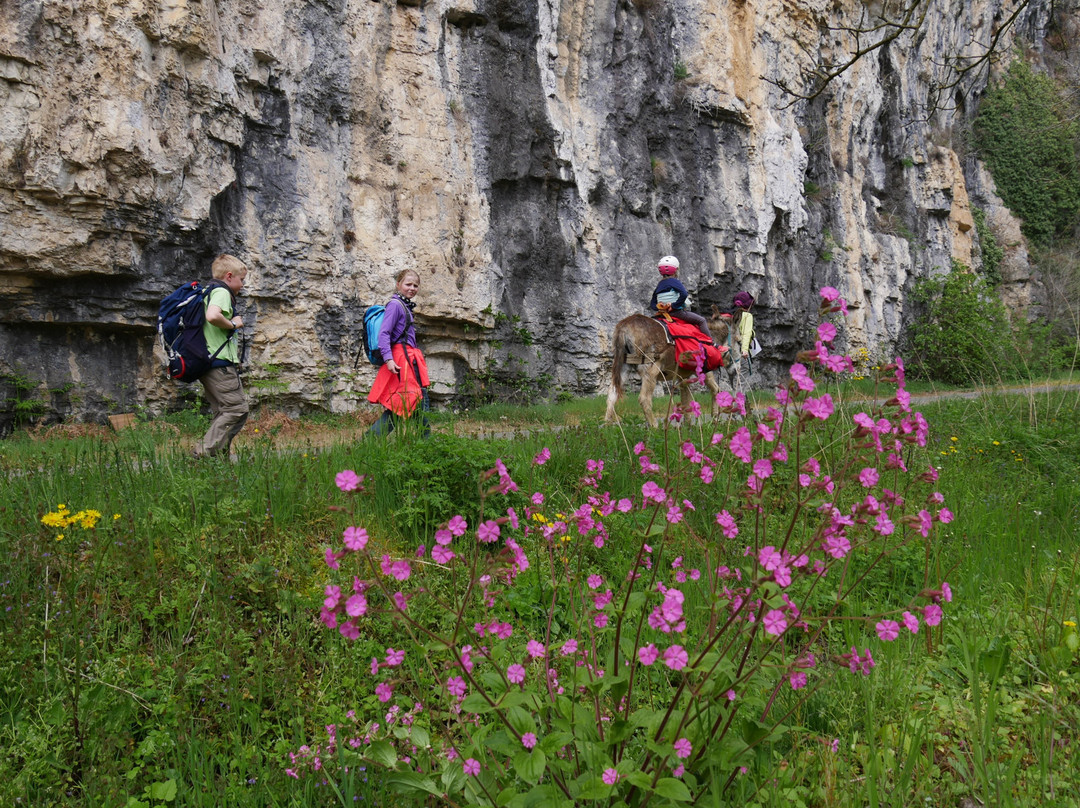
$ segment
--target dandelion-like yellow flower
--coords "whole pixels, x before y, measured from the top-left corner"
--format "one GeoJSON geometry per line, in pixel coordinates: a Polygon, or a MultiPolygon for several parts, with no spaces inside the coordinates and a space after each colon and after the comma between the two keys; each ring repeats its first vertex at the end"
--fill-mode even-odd
{"type": "Polygon", "coordinates": [[[999,441],[995,440],[991,443],[995,446],[997,446],[1001,445],[999,441]]]}
{"type": "Polygon", "coordinates": [[[56,535],[56,541],[60,541],[63,540],[64,536],[64,534],[63,533],[56,535]]]}
{"type": "Polygon", "coordinates": [[[112,517],[114,521],[118,520],[122,517],[120,513],[114,513],[112,517]]]}
{"type": "Polygon", "coordinates": [[[1064,621],[1063,622],[1063,626],[1071,628],[1075,628],[1076,626],[1077,625],[1075,621],[1070,620],[1066,620],[1064,621]]]}
{"type": "Polygon", "coordinates": [[[958,441],[958,438],[955,436],[951,436],[949,441],[956,442],[958,441]]]}
{"type": "Polygon", "coordinates": [[[57,511],[45,514],[41,519],[41,523],[48,527],[59,528],[65,527],[67,524],[66,512],[57,511]]]}

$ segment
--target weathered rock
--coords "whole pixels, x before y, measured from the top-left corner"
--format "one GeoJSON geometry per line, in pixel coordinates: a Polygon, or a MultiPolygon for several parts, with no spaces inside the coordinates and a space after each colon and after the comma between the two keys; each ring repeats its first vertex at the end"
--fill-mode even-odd
{"type": "MultiPolygon", "coordinates": [[[[658,256],[675,253],[697,305],[726,304],[740,287],[755,293],[767,382],[807,336],[818,285],[835,284],[851,301],[847,345],[887,353],[902,334],[910,282],[960,260],[977,266],[968,189],[992,201],[992,183],[949,145],[975,104],[928,113],[924,105],[948,55],[989,37],[1007,1],[935,1],[921,30],[859,61],[814,101],[795,103],[778,85],[803,86],[812,59],[830,60],[851,44],[837,26],[859,23],[863,2],[584,0],[263,0],[16,0],[0,6],[0,374],[18,380],[56,412],[94,417],[116,409],[172,407],[184,392],[164,380],[153,352],[157,301],[180,282],[206,275],[213,255],[232,251],[252,267],[244,303],[252,393],[292,408],[350,409],[362,399],[374,372],[354,363],[362,308],[387,297],[398,269],[419,270],[418,319],[438,398],[452,395],[468,372],[511,354],[519,373],[545,379],[548,388],[588,393],[604,385],[612,324],[649,300],[658,256]]],[[[1011,247],[1005,272],[1011,305],[1027,306],[1036,290],[1014,220],[998,202],[988,202],[991,225],[1011,247]]],[[[1020,20],[1036,42],[1046,26],[1043,4],[1033,3],[1020,20]]],[[[977,95],[986,82],[977,78],[965,91],[977,95]]],[[[1014,30],[998,46],[1007,54],[1014,30]]]]}

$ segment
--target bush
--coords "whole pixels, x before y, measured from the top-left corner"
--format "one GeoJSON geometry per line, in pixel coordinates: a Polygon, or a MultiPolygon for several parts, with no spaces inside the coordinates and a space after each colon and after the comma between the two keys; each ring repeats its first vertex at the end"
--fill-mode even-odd
{"type": "Polygon", "coordinates": [[[920,280],[914,287],[912,298],[923,311],[911,327],[910,339],[913,352],[912,373],[923,378],[959,385],[997,380],[1014,376],[1016,372],[1014,334],[1006,316],[1004,306],[988,286],[985,280],[960,262],[955,262],[948,275],[920,280]]]}
{"type": "Polygon", "coordinates": [[[974,128],[976,142],[1006,205],[1023,220],[1023,233],[1037,244],[1046,244],[1056,236],[1071,236],[1080,210],[1080,162],[1077,157],[1078,124],[1066,114],[1058,88],[1048,76],[1034,73],[1024,61],[1018,60],[1011,65],[1001,86],[989,90],[979,109],[974,128]]]}

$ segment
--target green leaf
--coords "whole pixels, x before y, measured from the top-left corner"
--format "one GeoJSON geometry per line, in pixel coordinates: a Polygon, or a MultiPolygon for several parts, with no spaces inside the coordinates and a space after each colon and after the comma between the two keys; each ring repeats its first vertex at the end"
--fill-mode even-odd
{"type": "Polygon", "coordinates": [[[1074,654],[1080,649],[1080,635],[1074,632],[1071,632],[1065,636],[1064,641],[1066,647],[1074,654]]]}
{"type": "Polygon", "coordinates": [[[508,806],[516,798],[522,798],[525,796],[520,794],[512,787],[508,787],[499,793],[496,798],[496,805],[501,807],[508,806]]]}
{"type": "Polygon", "coordinates": [[[1010,652],[1008,642],[999,636],[992,641],[988,650],[980,653],[979,658],[979,667],[992,681],[996,681],[1005,671],[1009,662],[1010,652]]]}
{"type": "Polygon", "coordinates": [[[177,791],[177,787],[175,779],[169,779],[167,781],[151,784],[150,789],[150,795],[152,799],[159,801],[171,802],[175,799],[177,791]]]}
{"type": "Polygon", "coordinates": [[[532,714],[520,707],[514,706],[506,711],[506,716],[512,728],[519,734],[536,731],[536,726],[532,714]]]}
{"type": "Polygon", "coordinates": [[[615,677],[605,677],[605,681],[607,681],[610,687],[610,691],[612,699],[617,702],[625,695],[629,687],[629,679],[627,675],[623,674],[615,677]]]}
{"type": "Polygon", "coordinates": [[[368,746],[365,755],[369,759],[389,769],[394,769],[397,764],[397,755],[392,746],[387,741],[375,741],[368,746]]]}
{"type": "Polygon", "coordinates": [[[523,751],[516,754],[513,759],[516,772],[520,778],[531,784],[536,785],[544,773],[546,766],[546,756],[540,748],[534,748],[531,752],[523,751]]]}
{"type": "Polygon", "coordinates": [[[411,730],[410,736],[412,744],[420,748],[425,749],[430,748],[430,734],[426,728],[414,725],[411,730]]]}
{"type": "Polygon", "coordinates": [[[741,731],[742,737],[748,746],[754,746],[762,741],[769,736],[770,732],[769,728],[753,720],[747,719],[742,724],[741,731]]]}
{"type": "Polygon", "coordinates": [[[558,752],[558,750],[574,741],[574,737],[572,733],[564,731],[554,731],[545,736],[540,742],[539,746],[543,749],[546,754],[552,755],[558,752]]]}
{"type": "Polygon", "coordinates": [[[460,791],[465,782],[466,778],[461,765],[448,765],[443,768],[440,779],[444,792],[450,794],[460,791]]]}
{"type": "Polygon", "coordinates": [[[655,790],[658,795],[671,800],[686,802],[691,800],[691,795],[685,784],[679,780],[674,778],[661,778],[657,784],[655,790]]]}
{"type": "Polygon", "coordinates": [[[628,721],[621,719],[616,719],[610,724],[605,737],[608,744],[618,744],[633,734],[635,726],[628,721]]]}
{"type": "Polygon", "coordinates": [[[597,800],[606,797],[611,793],[612,787],[603,782],[600,776],[594,775],[590,775],[585,777],[579,785],[579,791],[575,796],[578,801],[589,800],[597,800]]]}
{"type": "Polygon", "coordinates": [[[623,779],[630,783],[637,788],[646,789],[651,789],[652,778],[647,774],[639,770],[635,770],[624,774],[620,773],[623,779]]]}
{"type": "Polygon", "coordinates": [[[495,709],[487,700],[484,696],[478,693],[472,693],[463,700],[462,705],[462,710],[469,713],[480,714],[489,713],[495,709]]]}
{"type": "Polygon", "coordinates": [[[415,772],[402,771],[389,774],[382,778],[382,782],[386,784],[394,790],[404,794],[420,791],[428,793],[438,797],[442,797],[442,792],[431,779],[415,772]]]}

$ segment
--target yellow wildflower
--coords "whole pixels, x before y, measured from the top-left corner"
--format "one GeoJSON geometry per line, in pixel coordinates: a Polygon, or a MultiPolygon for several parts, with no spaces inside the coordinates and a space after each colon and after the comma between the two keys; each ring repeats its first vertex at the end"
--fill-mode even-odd
{"type": "Polygon", "coordinates": [[[1063,622],[1063,626],[1071,628],[1075,628],[1076,626],[1077,625],[1075,621],[1070,620],[1066,620],[1064,621],[1063,622]]]}

